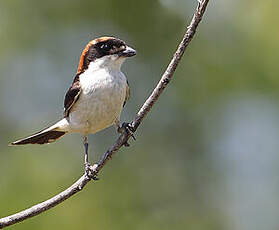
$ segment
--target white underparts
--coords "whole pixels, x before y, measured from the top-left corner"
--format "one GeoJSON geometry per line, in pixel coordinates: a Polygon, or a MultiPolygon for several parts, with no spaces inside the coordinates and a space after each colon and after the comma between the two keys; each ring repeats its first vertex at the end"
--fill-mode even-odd
{"type": "Polygon", "coordinates": [[[125,75],[121,72],[120,68],[125,58],[119,58],[116,54],[98,59],[90,64],[88,69],[83,73],[80,76],[81,93],[78,99],[71,109],[68,120],[69,126],[69,132],[79,132],[85,135],[89,133],[95,133],[114,124],[115,120],[119,120],[126,94],[127,81],[125,75]]]}

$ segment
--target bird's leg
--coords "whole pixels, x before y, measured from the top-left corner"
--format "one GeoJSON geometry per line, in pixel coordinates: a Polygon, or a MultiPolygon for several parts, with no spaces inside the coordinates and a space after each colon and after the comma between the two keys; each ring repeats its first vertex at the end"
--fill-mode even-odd
{"type": "Polygon", "coordinates": [[[85,174],[90,178],[94,180],[98,180],[97,176],[93,174],[95,173],[94,172],[92,174],[93,169],[92,171],[92,168],[89,163],[88,148],[88,140],[87,136],[83,136],[83,142],[85,151],[84,162],[84,166],[85,174]]]}
{"type": "Polygon", "coordinates": [[[90,166],[89,162],[88,158],[89,160],[88,153],[88,140],[87,136],[83,136],[83,141],[85,152],[84,161],[85,173],[88,174],[88,171],[90,166]]]}
{"type": "MultiPolygon", "coordinates": [[[[121,124],[123,125],[121,126],[118,124],[120,123],[119,120],[116,120],[115,123],[117,130],[117,132],[122,134],[122,133],[126,132],[130,134],[133,139],[136,140],[136,139],[133,133],[134,133],[134,131],[130,125],[130,124],[125,122],[121,124]]],[[[123,146],[129,147],[129,143],[127,142],[123,144],[125,145],[123,146]]]]}

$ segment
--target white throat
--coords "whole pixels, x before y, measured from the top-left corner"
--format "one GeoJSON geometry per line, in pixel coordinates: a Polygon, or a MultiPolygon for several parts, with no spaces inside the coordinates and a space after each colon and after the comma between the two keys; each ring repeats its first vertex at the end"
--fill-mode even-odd
{"type": "Polygon", "coordinates": [[[106,69],[110,71],[120,71],[122,65],[126,58],[120,57],[117,55],[108,55],[97,59],[89,64],[88,69],[89,72],[92,72],[97,71],[101,69],[106,69]]]}

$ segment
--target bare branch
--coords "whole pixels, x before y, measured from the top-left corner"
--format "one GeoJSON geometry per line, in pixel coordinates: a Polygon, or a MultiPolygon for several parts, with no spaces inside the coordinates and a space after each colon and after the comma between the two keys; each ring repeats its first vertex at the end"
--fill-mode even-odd
{"type": "Polygon", "coordinates": [[[3,228],[14,224],[19,222],[37,215],[57,205],[72,196],[76,193],[82,190],[85,185],[90,181],[90,179],[84,175],[82,177],[71,186],[67,189],[55,196],[43,202],[33,206],[32,207],[20,212],[10,216],[0,219],[0,228],[3,228]]]}
{"type": "MultiPolygon", "coordinates": [[[[115,153],[128,141],[131,136],[130,132],[125,132],[121,134],[114,144],[104,153],[98,163],[90,167],[92,169],[90,178],[86,175],[84,175],[79,179],[71,186],[62,192],[55,196],[43,202],[33,206],[32,207],[12,215],[0,219],[0,229],[17,223],[37,215],[57,205],[75,194],[83,189],[86,184],[95,176],[97,175],[111,157],[115,153]]],[[[187,28],[186,32],[173,57],[166,70],[162,76],[159,82],[149,97],[145,102],[133,120],[130,124],[131,130],[136,131],[138,127],[141,123],[144,118],[151,109],[159,97],[170,81],[176,69],[178,64],[182,57],[188,45],[192,39],[196,31],[198,25],[201,20],[207,6],[209,0],[198,0],[198,5],[195,12],[190,24],[187,28]]]]}

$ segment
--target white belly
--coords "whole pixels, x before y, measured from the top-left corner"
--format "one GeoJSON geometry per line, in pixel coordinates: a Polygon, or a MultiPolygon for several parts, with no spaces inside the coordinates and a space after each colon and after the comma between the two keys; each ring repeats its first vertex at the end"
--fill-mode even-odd
{"type": "Polygon", "coordinates": [[[74,105],[70,112],[69,117],[70,130],[73,132],[80,132],[85,135],[91,133],[95,133],[112,125],[116,121],[114,120],[119,120],[126,94],[126,87],[127,85],[126,78],[122,72],[118,71],[114,72],[110,72],[106,70],[96,72],[89,74],[82,74],[80,77],[80,83],[82,90],[78,100],[74,105]]]}

